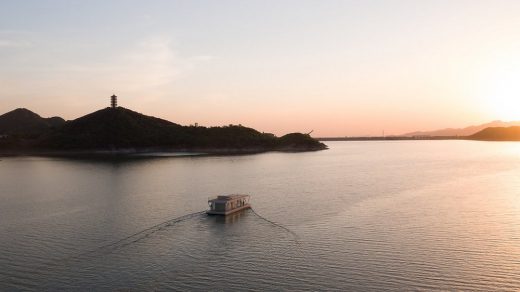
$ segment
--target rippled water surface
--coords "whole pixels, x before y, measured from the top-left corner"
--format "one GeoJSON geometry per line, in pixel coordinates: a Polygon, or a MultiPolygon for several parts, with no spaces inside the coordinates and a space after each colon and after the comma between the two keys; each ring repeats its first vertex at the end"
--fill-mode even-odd
{"type": "Polygon", "coordinates": [[[128,160],[85,160],[27,157],[0,158],[0,291],[29,290],[295,290],[516,290],[520,289],[520,143],[498,143],[459,141],[393,141],[389,142],[329,142],[330,150],[310,153],[270,153],[244,156],[143,158],[128,160]],[[205,216],[207,197],[227,193],[251,193],[254,211],[248,210],[227,218],[205,216]],[[281,225],[274,225],[261,217],[281,225]]]}

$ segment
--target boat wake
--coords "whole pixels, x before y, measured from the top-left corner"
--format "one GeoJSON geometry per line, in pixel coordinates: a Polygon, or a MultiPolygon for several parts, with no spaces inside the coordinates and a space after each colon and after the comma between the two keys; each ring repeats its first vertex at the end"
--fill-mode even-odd
{"type": "Polygon", "coordinates": [[[60,264],[75,260],[79,260],[87,256],[92,256],[92,255],[109,253],[113,251],[126,246],[137,242],[165,228],[189,219],[198,215],[202,215],[206,211],[199,211],[171,219],[168,220],[155,225],[140,231],[118,240],[95,248],[91,250],[75,255],[70,256],[66,258],[60,260],[60,264]]]}
{"type": "MultiPolygon", "coordinates": [[[[72,261],[82,260],[88,257],[99,256],[109,254],[119,249],[137,242],[152,235],[153,234],[163,229],[197,216],[204,214],[207,211],[200,211],[167,220],[157,224],[113,242],[103,245],[97,247],[79,254],[69,256],[52,262],[47,264],[47,268],[54,266],[55,267],[64,266],[72,261]]],[[[299,237],[295,232],[281,224],[268,219],[258,213],[252,208],[250,209],[254,215],[272,225],[283,230],[292,235],[294,241],[300,250],[301,243],[299,237]]]]}
{"type": "Polygon", "coordinates": [[[292,235],[294,237],[295,241],[299,243],[299,237],[295,232],[284,226],[283,225],[270,220],[257,213],[253,208],[250,208],[250,209],[256,216],[265,221],[273,225],[286,231],[292,235]]]}
{"type": "Polygon", "coordinates": [[[252,208],[249,209],[259,218],[267,222],[275,227],[282,229],[292,235],[293,239],[296,244],[297,248],[297,250],[302,256],[304,255],[301,248],[301,244],[299,236],[293,231],[287,227],[279,223],[270,220],[259,214],[252,208]]]}

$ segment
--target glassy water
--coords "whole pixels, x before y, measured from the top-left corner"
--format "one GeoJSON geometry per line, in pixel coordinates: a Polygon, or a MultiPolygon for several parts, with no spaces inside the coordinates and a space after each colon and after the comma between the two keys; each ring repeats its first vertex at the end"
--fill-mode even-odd
{"type": "Polygon", "coordinates": [[[310,153],[272,153],[238,156],[155,158],[143,158],[128,160],[84,160],[26,157],[0,159],[0,290],[114,290],[131,291],[154,290],[383,290],[520,290],[520,143],[499,143],[460,141],[390,141],[386,142],[329,142],[330,150],[310,153]],[[245,211],[226,218],[205,216],[204,212],[208,196],[231,193],[251,193],[254,211],[245,211]]]}

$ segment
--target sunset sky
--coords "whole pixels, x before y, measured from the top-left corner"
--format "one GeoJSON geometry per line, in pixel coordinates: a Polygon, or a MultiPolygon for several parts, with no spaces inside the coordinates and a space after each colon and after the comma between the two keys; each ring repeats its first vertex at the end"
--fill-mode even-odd
{"type": "Polygon", "coordinates": [[[18,107],[26,107],[45,117],[57,115],[72,119],[107,106],[112,93],[118,94],[120,106],[183,124],[220,125],[241,124],[277,134],[314,131],[313,136],[380,135],[383,130],[388,134],[448,127],[460,127],[496,120],[520,120],[520,1],[360,1],[66,1],[0,1],[0,114],[18,107]]]}

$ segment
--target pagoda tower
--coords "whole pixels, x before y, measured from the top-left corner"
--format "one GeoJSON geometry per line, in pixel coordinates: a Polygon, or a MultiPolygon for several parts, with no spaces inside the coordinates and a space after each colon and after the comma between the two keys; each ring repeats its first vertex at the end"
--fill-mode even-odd
{"type": "Polygon", "coordinates": [[[117,97],[114,93],[111,97],[111,108],[116,108],[117,106],[117,97]]]}

